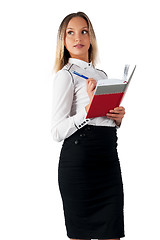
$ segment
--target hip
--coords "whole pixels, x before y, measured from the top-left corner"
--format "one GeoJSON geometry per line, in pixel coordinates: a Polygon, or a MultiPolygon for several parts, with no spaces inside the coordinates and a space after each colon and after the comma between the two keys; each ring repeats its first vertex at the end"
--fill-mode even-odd
{"type": "Polygon", "coordinates": [[[117,151],[117,131],[116,127],[96,126],[91,125],[87,125],[82,128],[78,130],[73,134],[69,137],[65,139],[62,145],[61,151],[60,154],[60,160],[62,161],[67,159],[71,161],[71,159],[75,159],[75,157],[78,162],[78,159],[86,161],[87,160],[91,160],[93,161],[94,159],[99,161],[108,159],[116,159],[118,158],[117,151]]]}

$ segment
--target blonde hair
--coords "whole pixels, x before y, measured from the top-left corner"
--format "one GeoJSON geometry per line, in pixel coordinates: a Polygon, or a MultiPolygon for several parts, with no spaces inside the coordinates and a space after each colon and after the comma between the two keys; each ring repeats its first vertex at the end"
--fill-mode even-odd
{"type": "Polygon", "coordinates": [[[95,33],[91,22],[86,14],[82,12],[78,12],[76,13],[72,13],[66,16],[61,23],[58,31],[57,40],[56,55],[54,69],[56,72],[63,68],[68,62],[68,60],[70,57],[70,55],[64,44],[66,31],[67,26],[70,20],[75,17],[81,17],[86,20],[87,24],[88,24],[90,40],[89,57],[89,61],[92,61],[92,64],[95,65],[97,57],[98,50],[97,47],[97,43],[95,33]]]}

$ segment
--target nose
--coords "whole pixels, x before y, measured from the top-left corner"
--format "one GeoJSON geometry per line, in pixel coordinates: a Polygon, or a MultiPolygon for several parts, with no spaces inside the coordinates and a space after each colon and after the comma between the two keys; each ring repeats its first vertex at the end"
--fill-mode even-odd
{"type": "Polygon", "coordinates": [[[80,33],[76,33],[75,36],[75,40],[76,42],[80,42],[81,41],[81,37],[80,33]]]}

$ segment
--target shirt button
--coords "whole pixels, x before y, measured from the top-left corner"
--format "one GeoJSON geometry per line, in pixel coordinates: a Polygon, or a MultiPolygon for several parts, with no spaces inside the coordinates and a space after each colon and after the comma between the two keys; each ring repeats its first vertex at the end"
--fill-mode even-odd
{"type": "Polygon", "coordinates": [[[77,140],[75,140],[75,144],[78,144],[80,142],[77,140]]]}

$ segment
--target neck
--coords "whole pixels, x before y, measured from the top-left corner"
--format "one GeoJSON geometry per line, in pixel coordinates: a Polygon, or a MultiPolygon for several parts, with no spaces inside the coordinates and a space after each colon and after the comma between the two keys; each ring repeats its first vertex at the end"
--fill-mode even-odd
{"type": "Polygon", "coordinates": [[[89,59],[88,56],[84,56],[86,57],[82,56],[72,55],[71,58],[75,58],[89,63],[89,59]]]}

